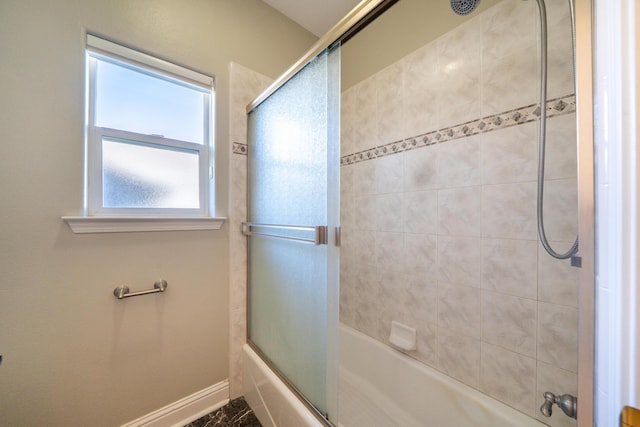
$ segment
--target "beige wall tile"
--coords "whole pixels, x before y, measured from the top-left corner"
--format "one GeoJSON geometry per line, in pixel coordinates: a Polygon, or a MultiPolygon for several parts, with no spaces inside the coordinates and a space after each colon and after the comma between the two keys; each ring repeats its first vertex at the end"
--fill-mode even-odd
{"type": "Polygon", "coordinates": [[[404,102],[403,93],[403,62],[398,62],[386,68],[375,75],[376,93],[376,99],[378,138],[381,143],[393,142],[401,139],[405,137],[406,133],[404,125],[404,102]]]}
{"type": "Polygon", "coordinates": [[[439,366],[442,371],[448,375],[474,388],[479,388],[480,378],[481,344],[479,339],[453,333],[443,328],[439,328],[438,345],[439,366]]]}
{"type": "Polygon", "coordinates": [[[438,167],[438,146],[431,146],[429,147],[413,150],[405,153],[405,174],[404,191],[416,191],[434,189],[439,188],[438,167]]]}
{"type": "Polygon", "coordinates": [[[558,36],[562,35],[565,38],[570,41],[570,34],[571,28],[569,24],[570,16],[570,8],[568,2],[561,0],[546,0],[545,5],[546,5],[548,30],[553,36],[558,36]]]}
{"type": "Polygon", "coordinates": [[[545,157],[545,179],[552,180],[566,178],[573,178],[574,180],[577,175],[577,170],[576,119],[575,113],[572,113],[547,119],[547,129],[545,157]]]}
{"type": "Polygon", "coordinates": [[[415,319],[415,323],[417,327],[427,323],[437,325],[437,315],[438,293],[437,281],[435,279],[422,276],[417,276],[405,275],[403,279],[404,286],[401,288],[403,291],[403,297],[400,304],[403,312],[409,319],[415,319]]]}
{"type": "Polygon", "coordinates": [[[530,416],[534,416],[535,410],[536,360],[483,342],[481,357],[480,389],[489,395],[521,411],[530,416]]]}
{"type": "Polygon", "coordinates": [[[481,314],[480,293],[479,289],[470,287],[453,285],[441,282],[439,286],[438,315],[438,326],[443,327],[453,332],[476,338],[480,338],[481,334],[481,314]]]}
{"type": "Polygon", "coordinates": [[[484,116],[508,110],[535,102],[537,98],[537,76],[538,72],[537,59],[536,5],[528,2],[524,3],[504,1],[489,10],[481,22],[482,28],[482,88],[483,92],[482,107],[482,112],[484,116]]]}
{"type": "Polygon", "coordinates": [[[533,240],[537,239],[536,204],[536,187],[535,183],[522,183],[482,186],[482,233],[484,237],[524,239],[533,240]]]}
{"type": "Polygon", "coordinates": [[[535,241],[525,240],[499,239],[482,239],[482,288],[488,290],[525,298],[536,299],[537,295],[537,252],[538,246],[535,241]]]}
{"type": "Polygon", "coordinates": [[[551,17],[548,23],[548,97],[551,99],[571,93],[574,93],[573,66],[573,57],[571,35],[571,29],[569,23],[569,10],[568,1],[563,4],[554,4],[557,2],[550,2],[549,4],[552,11],[558,15],[552,16],[549,12],[547,15],[551,17]]]}
{"type": "Polygon", "coordinates": [[[369,266],[359,266],[354,272],[354,286],[353,290],[357,297],[353,315],[352,313],[355,328],[372,337],[382,342],[386,342],[389,333],[391,317],[386,301],[387,291],[383,286],[381,281],[380,273],[375,267],[369,266]]]}
{"type": "Polygon", "coordinates": [[[355,209],[355,228],[361,230],[375,230],[377,222],[376,196],[367,194],[361,195],[356,194],[354,197],[355,209]]]}
{"type": "Polygon", "coordinates": [[[559,180],[546,181],[544,189],[544,221],[547,237],[550,240],[566,242],[573,242],[577,236],[578,224],[577,183],[575,179],[563,179],[559,180]]]}
{"type": "Polygon", "coordinates": [[[481,21],[482,31],[482,48],[483,58],[502,58],[522,51],[522,47],[536,46],[538,39],[536,32],[537,6],[533,3],[523,3],[511,1],[504,1],[493,7],[484,14],[481,21]]]}
{"type": "Polygon", "coordinates": [[[356,206],[353,194],[349,193],[341,195],[340,200],[340,223],[344,230],[349,230],[355,227],[356,222],[355,215],[355,206],[356,206]]]}
{"type": "Polygon", "coordinates": [[[434,279],[421,276],[416,276],[399,273],[381,273],[381,279],[382,285],[387,291],[386,303],[390,309],[390,314],[392,319],[409,326],[418,329],[425,324],[437,324],[437,312],[438,292],[437,283],[434,279]]]}
{"type": "Polygon", "coordinates": [[[404,204],[402,208],[402,213],[404,213],[404,232],[412,233],[437,234],[437,191],[420,191],[418,192],[412,192],[404,193],[404,204]]]}
{"type": "Polygon", "coordinates": [[[342,92],[341,97],[340,113],[341,115],[340,138],[340,147],[342,155],[355,153],[357,151],[355,145],[355,132],[354,125],[358,119],[357,118],[358,113],[356,106],[356,92],[354,88],[342,92]]]}
{"type": "Polygon", "coordinates": [[[573,372],[577,372],[578,319],[577,309],[569,307],[539,302],[538,307],[538,360],[551,364],[563,369],[573,372]]]}
{"type": "Polygon", "coordinates": [[[536,180],[537,174],[538,157],[537,130],[536,123],[529,123],[518,126],[514,126],[483,135],[482,146],[482,184],[493,184],[532,181],[536,180]]]}
{"type": "Polygon", "coordinates": [[[427,277],[433,278],[437,277],[437,236],[425,234],[414,234],[406,233],[404,236],[404,251],[403,255],[404,261],[404,272],[413,275],[423,275],[427,277]]]}
{"type": "Polygon", "coordinates": [[[353,133],[354,151],[358,152],[374,146],[378,145],[379,141],[377,130],[376,89],[375,78],[369,78],[354,86],[355,96],[355,109],[359,113],[355,115],[353,127],[353,133]]]}
{"type": "Polygon", "coordinates": [[[376,193],[375,188],[375,166],[371,160],[367,162],[360,162],[350,166],[353,170],[353,193],[357,196],[376,193]]]}
{"type": "MultiPolygon", "coordinates": [[[[375,242],[375,263],[382,271],[392,271],[401,273],[405,271],[405,236],[403,233],[383,232],[374,232],[375,242]]],[[[422,253],[422,247],[415,248],[422,253]]]]}
{"type": "Polygon", "coordinates": [[[481,73],[481,38],[476,36],[481,32],[477,21],[469,21],[469,25],[460,26],[436,40],[439,57],[438,69],[441,77],[439,81],[438,100],[439,122],[442,127],[464,122],[481,117],[481,73]]]}
{"type": "Polygon", "coordinates": [[[437,329],[434,324],[424,323],[417,326],[416,351],[405,352],[416,359],[435,368],[439,367],[437,353],[438,348],[437,345],[437,329]]]}
{"type": "Polygon", "coordinates": [[[476,287],[480,287],[481,281],[481,239],[476,237],[458,237],[438,236],[438,251],[439,279],[448,283],[476,287]]]}
{"type": "Polygon", "coordinates": [[[398,155],[385,156],[371,161],[374,167],[373,180],[374,180],[373,187],[375,193],[384,193],[399,192],[403,190],[404,174],[404,154],[396,154],[398,155]]]}
{"type": "MultiPolygon", "coordinates": [[[[578,301],[578,290],[580,269],[570,265],[570,260],[558,260],[548,255],[540,243],[539,245],[538,276],[538,299],[542,301],[576,308],[578,301]]],[[[554,249],[565,249],[567,243],[549,242],[554,249]]]]}
{"type": "Polygon", "coordinates": [[[355,316],[356,306],[358,305],[359,295],[356,288],[354,272],[355,268],[352,263],[348,265],[341,265],[340,274],[340,293],[339,316],[340,322],[341,322],[355,328],[355,316]]]}
{"type": "Polygon", "coordinates": [[[443,235],[460,236],[480,236],[481,226],[481,217],[478,212],[481,212],[481,194],[480,187],[469,187],[445,190],[438,191],[438,212],[439,234],[443,235]]]}
{"type": "Polygon", "coordinates": [[[483,57],[482,89],[484,93],[492,94],[491,96],[483,97],[482,110],[484,116],[494,114],[537,102],[539,98],[538,85],[538,66],[536,46],[522,47],[523,54],[517,53],[498,59],[483,57]]]}
{"type": "Polygon", "coordinates": [[[343,251],[353,255],[352,259],[356,265],[362,265],[371,266],[375,265],[377,261],[376,240],[376,231],[357,229],[350,232],[346,229],[344,234],[348,237],[345,243],[348,246],[343,246],[343,251]]]}
{"type": "Polygon", "coordinates": [[[435,45],[429,44],[419,49],[405,59],[404,76],[405,122],[407,136],[418,135],[438,128],[438,116],[437,99],[438,75],[437,71],[438,55],[435,45]]]}
{"type": "Polygon", "coordinates": [[[401,219],[404,215],[402,210],[404,205],[402,193],[388,193],[374,196],[374,222],[373,226],[376,230],[402,232],[404,228],[404,225],[401,219]]]}
{"type": "Polygon", "coordinates": [[[440,184],[441,188],[462,187],[476,185],[479,183],[481,170],[480,165],[480,152],[482,136],[477,135],[448,142],[440,147],[438,172],[440,180],[440,184]]]}
{"type": "Polygon", "coordinates": [[[341,200],[346,197],[353,197],[354,191],[354,185],[355,165],[348,165],[340,168],[340,192],[341,200]]]}
{"type": "Polygon", "coordinates": [[[536,310],[537,304],[535,300],[520,298],[482,290],[482,337],[483,341],[490,343],[521,354],[536,358],[536,310]]]}

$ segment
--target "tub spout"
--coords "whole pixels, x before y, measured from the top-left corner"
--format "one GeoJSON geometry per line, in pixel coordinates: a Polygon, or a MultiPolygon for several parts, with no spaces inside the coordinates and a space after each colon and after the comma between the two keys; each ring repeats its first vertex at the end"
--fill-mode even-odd
{"type": "Polygon", "coordinates": [[[548,392],[544,393],[545,402],[541,405],[540,410],[545,417],[551,417],[552,413],[552,406],[555,404],[559,406],[567,416],[572,418],[577,419],[577,398],[569,394],[557,395],[557,397],[554,393],[548,392]]]}
{"type": "Polygon", "coordinates": [[[555,397],[552,393],[548,392],[544,392],[545,402],[541,405],[540,410],[542,414],[546,417],[551,417],[552,413],[552,407],[555,402],[555,397]]]}

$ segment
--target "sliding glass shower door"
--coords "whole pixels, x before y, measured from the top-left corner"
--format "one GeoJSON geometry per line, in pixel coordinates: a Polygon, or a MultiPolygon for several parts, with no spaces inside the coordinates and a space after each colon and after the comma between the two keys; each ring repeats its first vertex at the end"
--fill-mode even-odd
{"type": "Polygon", "coordinates": [[[332,418],[336,405],[333,400],[337,394],[335,365],[338,316],[338,251],[335,240],[339,211],[339,47],[322,52],[286,83],[249,113],[248,220],[243,231],[249,236],[248,321],[250,343],[295,390],[324,416],[332,418]]]}

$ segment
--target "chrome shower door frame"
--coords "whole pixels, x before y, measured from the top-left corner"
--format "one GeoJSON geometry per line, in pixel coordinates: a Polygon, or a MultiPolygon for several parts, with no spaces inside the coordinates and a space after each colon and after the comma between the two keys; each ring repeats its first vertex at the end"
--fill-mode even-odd
{"type": "Polygon", "coordinates": [[[580,271],[580,282],[578,308],[579,321],[578,328],[578,393],[579,399],[577,420],[580,427],[590,427],[594,425],[594,400],[595,305],[595,257],[596,253],[595,230],[594,143],[593,123],[594,125],[593,106],[593,0],[575,0],[576,35],[576,100],[578,159],[578,194],[580,253],[582,264],[580,271]]]}

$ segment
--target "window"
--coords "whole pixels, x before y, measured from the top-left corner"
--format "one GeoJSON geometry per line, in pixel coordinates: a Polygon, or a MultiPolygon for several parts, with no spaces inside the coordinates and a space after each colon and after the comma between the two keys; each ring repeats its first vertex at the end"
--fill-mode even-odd
{"type": "Polygon", "coordinates": [[[89,216],[116,217],[206,217],[210,215],[210,182],[213,178],[212,157],[212,118],[213,78],[88,34],[87,39],[87,113],[85,205],[89,216]]]}

